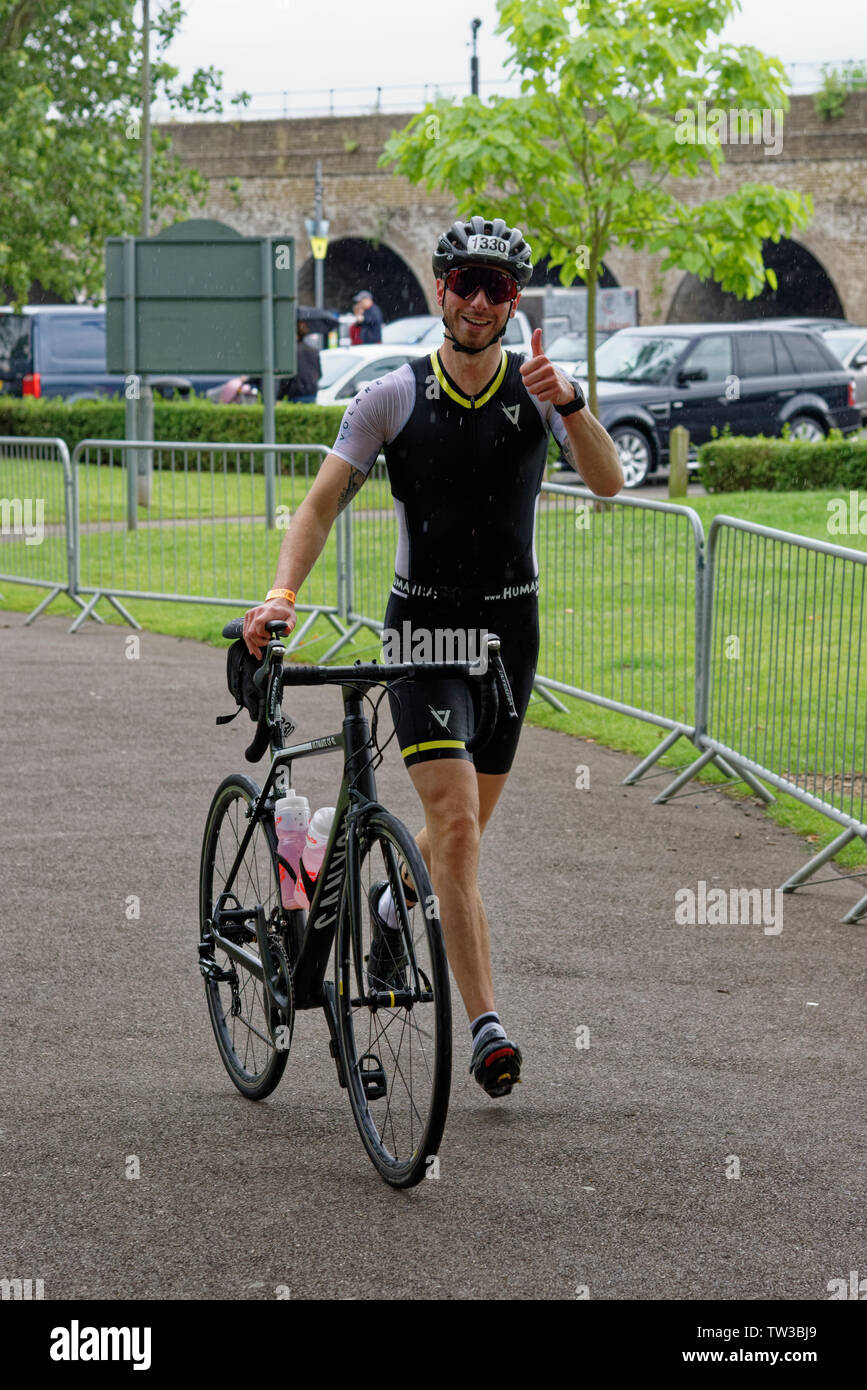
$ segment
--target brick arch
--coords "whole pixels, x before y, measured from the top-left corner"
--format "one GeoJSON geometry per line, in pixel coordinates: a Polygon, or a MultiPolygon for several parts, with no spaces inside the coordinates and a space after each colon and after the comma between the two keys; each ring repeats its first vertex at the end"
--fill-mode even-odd
{"type": "Polygon", "coordinates": [[[413,219],[412,230],[405,231],[391,220],[386,230],[385,240],[411,271],[419,285],[426,302],[428,312],[435,314],[439,312],[437,304],[435,282],[431,262],[433,249],[444,224],[440,217],[434,216],[422,221],[416,215],[413,219]]]}
{"type": "MultiPolygon", "coordinates": [[[[549,256],[544,255],[535,262],[529,288],[540,288],[545,286],[562,287],[560,276],[560,266],[552,267],[549,256]]],[[[620,281],[610,264],[611,258],[607,256],[601,265],[597,281],[598,287],[602,289],[619,287],[620,281]]],[[[571,287],[584,288],[586,282],[576,273],[568,283],[571,287]]]]}
{"type": "Polygon", "coordinates": [[[819,224],[821,218],[817,215],[807,228],[800,231],[796,239],[813,257],[823,269],[834,287],[842,309],[842,315],[855,323],[862,321],[859,312],[859,306],[855,304],[853,291],[859,288],[863,292],[863,285],[858,286],[852,275],[852,261],[849,249],[835,240],[819,224]]]}
{"type": "MultiPolygon", "coordinates": [[[[160,127],[171,139],[174,154],[212,180],[198,215],[220,218],[246,234],[276,231],[296,234],[299,260],[308,254],[303,219],[312,213],[315,159],[323,160],[324,215],[330,219],[332,235],[379,237],[399,255],[415,276],[430,310],[436,310],[430,253],[437,236],[454,218],[454,201],[444,193],[417,187],[378,164],[387,139],[410,119],[410,115],[379,114],[361,117],[180,123],[160,127]],[[240,180],[240,204],[236,203],[225,184],[230,177],[240,180]]],[[[812,195],[815,213],[806,231],[798,233],[797,240],[818,261],[832,281],[848,318],[859,323],[867,319],[867,91],[849,95],[843,121],[826,123],[815,111],[810,95],[793,96],[786,120],[783,159],[771,158],[760,145],[730,146],[720,175],[675,183],[674,187],[688,203],[732,191],[746,180],[775,183],[812,195]]],[[[620,285],[638,288],[641,321],[664,322],[683,277],[681,271],[660,271],[663,255],[616,246],[604,258],[620,285]]]]}
{"type": "Polygon", "coordinates": [[[715,281],[702,280],[692,274],[683,275],[670,301],[666,321],[671,323],[684,322],[759,320],[764,318],[796,316],[843,317],[843,304],[832,278],[820,259],[801,240],[782,238],[779,243],[767,242],[763,245],[763,257],[766,266],[772,266],[777,273],[778,287],[775,292],[768,285],[760,295],[748,301],[723,291],[715,281]]]}
{"type": "MultiPolygon", "coordinates": [[[[427,311],[427,298],[417,276],[401,255],[384,241],[374,243],[371,239],[354,235],[331,237],[324,266],[324,297],[326,305],[342,313],[350,310],[353,296],[360,288],[368,289],[382,311],[386,321],[427,311]]],[[[313,297],[313,258],[309,255],[298,267],[298,295],[301,302],[311,302],[313,297]]]]}

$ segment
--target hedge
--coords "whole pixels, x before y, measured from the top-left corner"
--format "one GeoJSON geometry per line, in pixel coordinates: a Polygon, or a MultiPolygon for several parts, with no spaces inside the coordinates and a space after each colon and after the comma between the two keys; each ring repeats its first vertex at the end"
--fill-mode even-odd
{"type": "Polygon", "coordinates": [[[833,431],[821,442],[796,441],[762,436],[718,438],[700,446],[697,451],[699,466],[697,478],[710,493],[762,490],[796,491],[835,488],[854,489],[867,487],[867,439],[857,436],[844,437],[837,431],[833,431]]]}
{"type": "MultiPolygon", "coordinates": [[[[125,435],[125,406],[122,400],[86,401],[70,404],[58,399],[4,398],[0,393],[0,435],[60,437],[65,441],[71,455],[77,443],[86,438],[123,440],[125,435]]],[[[232,406],[200,401],[167,401],[157,399],[154,403],[154,433],[157,440],[242,444],[262,442],[262,406],[232,406]]],[[[277,443],[318,444],[331,448],[336,439],[345,409],[343,405],[329,406],[277,404],[275,408],[275,433],[277,443]]],[[[561,452],[556,441],[550,434],[547,464],[552,464],[561,452]]],[[[257,460],[257,471],[263,465],[257,460]]]]}
{"type": "MultiPolygon", "coordinates": [[[[125,404],[122,400],[86,401],[70,404],[58,399],[14,398],[0,396],[0,435],[40,436],[61,437],[67,444],[70,454],[80,440],[91,438],[123,440],[125,434],[125,404]]],[[[263,407],[251,405],[242,406],[220,405],[202,400],[180,401],[155,400],[154,405],[154,433],[157,440],[242,444],[262,442],[263,407]]],[[[275,408],[275,434],[277,443],[320,444],[330,448],[335,441],[344,412],[344,406],[327,406],[278,404],[275,408]]]]}

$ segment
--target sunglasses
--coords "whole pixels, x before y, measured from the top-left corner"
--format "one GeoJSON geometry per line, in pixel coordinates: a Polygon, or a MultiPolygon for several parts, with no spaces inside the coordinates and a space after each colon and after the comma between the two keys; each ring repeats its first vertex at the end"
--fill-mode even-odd
{"type": "Polygon", "coordinates": [[[517,297],[519,290],[516,280],[505,272],[492,267],[482,266],[465,266],[449,271],[445,281],[446,287],[463,299],[471,299],[481,287],[492,305],[497,305],[512,301],[517,297]]]}

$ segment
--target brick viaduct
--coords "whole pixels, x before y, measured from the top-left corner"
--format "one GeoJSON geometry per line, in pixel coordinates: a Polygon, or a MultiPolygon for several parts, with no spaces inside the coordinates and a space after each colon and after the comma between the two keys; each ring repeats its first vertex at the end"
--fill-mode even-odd
{"type": "MultiPolygon", "coordinates": [[[[389,318],[436,307],[429,256],[437,235],[454,218],[451,200],[443,194],[430,194],[378,167],[377,160],[390,133],[410,117],[377,114],[359,117],[192,123],[167,125],[177,156],[211,178],[210,192],[198,215],[218,218],[245,234],[280,232],[296,236],[301,299],[311,297],[313,268],[303,219],[312,215],[314,161],[321,158],[324,178],[324,214],[330,221],[330,243],[325,268],[325,301],[346,310],[353,289],[369,285],[389,318]],[[226,182],[236,178],[240,191],[233,196],[226,182]]],[[[867,92],[850,96],[842,119],[825,122],[815,114],[810,96],[793,97],[785,118],[783,149],[769,157],[760,144],[726,146],[722,176],[687,181],[678,191],[683,200],[697,201],[733,190],[741,180],[767,182],[813,195],[814,219],[792,240],[766,249],[766,262],[774,265],[780,280],[778,295],[741,303],[681,271],[660,272],[661,257],[617,247],[605,258],[610,283],[639,287],[642,322],[735,318],[776,314],[841,314],[855,322],[867,323],[867,92]]]]}

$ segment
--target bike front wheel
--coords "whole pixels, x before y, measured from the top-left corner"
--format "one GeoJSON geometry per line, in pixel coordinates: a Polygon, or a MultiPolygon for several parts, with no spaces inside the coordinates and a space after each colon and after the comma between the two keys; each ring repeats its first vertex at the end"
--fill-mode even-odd
{"type": "MultiPolygon", "coordinates": [[[[451,1074],[451,1013],[448,968],[437,904],[422,855],[406,827],[387,812],[371,812],[356,825],[347,859],[347,880],[338,919],[336,950],[336,989],[341,1057],[352,1109],[365,1148],[384,1181],[396,1187],[409,1187],[423,1179],[438,1151],[447,1115],[451,1074]],[[391,887],[399,930],[378,945],[372,962],[373,929],[370,896],[377,882],[391,887]]],[[[374,907],[381,894],[374,892],[374,907]]]]}

